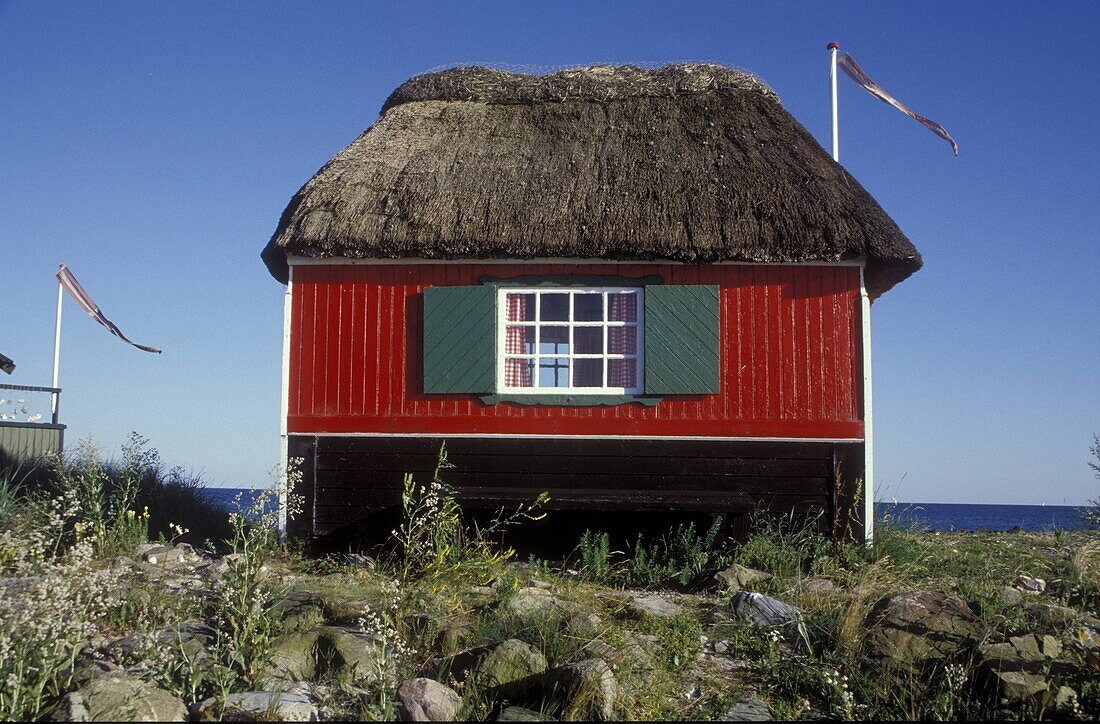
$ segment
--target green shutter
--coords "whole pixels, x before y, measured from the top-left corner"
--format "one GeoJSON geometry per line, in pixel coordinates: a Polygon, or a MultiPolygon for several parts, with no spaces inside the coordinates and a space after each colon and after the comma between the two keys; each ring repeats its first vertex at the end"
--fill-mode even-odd
{"type": "Polygon", "coordinates": [[[496,286],[464,286],[460,287],[429,287],[424,292],[423,357],[424,393],[493,393],[496,387],[496,286]]]}
{"type": "Polygon", "coordinates": [[[717,286],[703,285],[656,285],[646,287],[644,294],[645,317],[644,348],[645,391],[649,394],[710,394],[719,392],[719,290],[717,286]]]}

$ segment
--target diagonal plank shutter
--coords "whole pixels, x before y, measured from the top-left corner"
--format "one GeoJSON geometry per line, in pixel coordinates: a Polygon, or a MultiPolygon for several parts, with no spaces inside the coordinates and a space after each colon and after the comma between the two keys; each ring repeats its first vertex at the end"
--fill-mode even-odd
{"type": "Polygon", "coordinates": [[[459,287],[431,287],[424,290],[423,354],[424,393],[491,393],[495,391],[496,364],[496,288],[492,286],[463,286],[459,287]]]}
{"type": "Polygon", "coordinates": [[[645,314],[645,392],[649,394],[709,394],[719,392],[719,288],[711,285],[653,285],[646,287],[644,296],[645,314]]]}

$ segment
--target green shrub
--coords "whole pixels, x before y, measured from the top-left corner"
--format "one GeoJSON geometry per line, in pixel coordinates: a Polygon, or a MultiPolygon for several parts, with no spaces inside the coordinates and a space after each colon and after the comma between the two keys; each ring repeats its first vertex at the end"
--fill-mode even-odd
{"type": "Polygon", "coordinates": [[[581,536],[577,549],[580,560],[580,572],[588,579],[599,582],[607,580],[612,572],[610,542],[609,535],[605,532],[595,532],[587,529],[581,536]]]}

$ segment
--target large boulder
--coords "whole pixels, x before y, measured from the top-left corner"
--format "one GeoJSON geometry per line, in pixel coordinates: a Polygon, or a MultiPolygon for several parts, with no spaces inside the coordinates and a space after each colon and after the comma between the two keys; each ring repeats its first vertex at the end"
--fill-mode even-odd
{"type": "Polygon", "coordinates": [[[963,600],[953,595],[937,591],[920,591],[889,597],[879,602],[867,616],[865,644],[868,655],[874,659],[890,662],[912,669],[920,667],[927,663],[954,658],[962,648],[972,645],[980,632],[979,620],[963,600]]]}
{"type": "Polygon", "coordinates": [[[685,611],[683,607],[658,595],[645,593],[632,596],[627,603],[628,608],[635,615],[641,618],[648,617],[666,619],[670,619],[680,615],[685,611]]]}
{"type": "Polygon", "coordinates": [[[454,690],[443,684],[428,678],[415,678],[403,682],[399,687],[397,693],[397,706],[399,718],[403,721],[418,722],[455,721],[462,707],[462,700],[454,690]]]}
{"type": "Polygon", "coordinates": [[[544,618],[565,616],[573,612],[573,608],[547,590],[543,588],[529,586],[519,590],[502,604],[503,611],[508,614],[522,621],[530,621],[544,618]]]}
{"type": "Polygon", "coordinates": [[[714,579],[716,584],[729,591],[734,592],[753,588],[755,586],[771,580],[772,574],[738,564],[733,564],[715,574],[714,579]]]}
{"type": "Polygon", "coordinates": [[[751,592],[740,591],[733,594],[730,604],[730,608],[735,616],[758,627],[767,628],[790,625],[801,620],[801,611],[796,607],[765,595],[751,592]]]}
{"type": "Polygon", "coordinates": [[[524,691],[527,700],[533,703],[541,701],[545,707],[561,711],[563,719],[610,721],[614,716],[614,709],[618,696],[618,686],[615,676],[607,664],[599,659],[589,659],[555,668],[524,682],[524,691]]]}
{"type": "Polygon", "coordinates": [[[270,615],[278,620],[283,632],[303,632],[325,623],[324,601],[310,592],[306,591],[294,591],[276,602],[272,607],[270,615]]]}
{"type": "Polygon", "coordinates": [[[55,721],[93,721],[157,722],[186,721],[188,713],[184,703],[175,695],[150,683],[126,676],[107,676],[93,679],[75,692],[68,694],[55,714],[55,721]]]}
{"type": "Polygon", "coordinates": [[[354,627],[338,626],[319,626],[305,632],[289,633],[276,639],[264,671],[263,681],[268,683],[280,681],[311,681],[327,674],[337,674],[360,683],[376,683],[390,680],[393,675],[393,663],[384,659],[382,647],[377,639],[354,627]]]}
{"type": "MultiPolygon", "coordinates": [[[[999,701],[1015,706],[1028,703],[1038,707],[1050,704],[1060,697],[1056,689],[1057,677],[1072,673],[1075,668],[1072,663],[1062,658],[1062,643],[1052,636],[1025,635],[1012,637],[1006,642],[982,646],[978,654],[979,671],[985,683],[995,690],[999,701]]],[[[1063,691],[1060,698],[1065,699],[1067,695],[1063,691]]],[[[1067,687],[1061,687],[1072,693],[1067,687]]]]}
{"type": "Polygon", "coordinates": [[[198,704],[198,721],[273,721],[306,722],[318,721],[318,710],[306,697],[295,694],[254,691],[231,694],[220,704],[213,697],[198,704]]]}
{"type": "Polygon", "coordinates": [[[484,691],[491,692],[546,671],[548,667],[547,660],[541,652],[528,644],[517,639],[510,639],[503,642],[482,658],[473,671],[471,675],[477,686],[484,691]]]}

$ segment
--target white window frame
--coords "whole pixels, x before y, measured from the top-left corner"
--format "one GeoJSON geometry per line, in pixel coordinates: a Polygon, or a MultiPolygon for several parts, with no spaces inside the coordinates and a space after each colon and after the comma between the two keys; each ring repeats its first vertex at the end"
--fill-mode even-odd
{"type": "Polygon", "coordinates": [[[503,286],[498,289],[497,304],[497,360],[496,379],[498,393],[530,395],[631,395],[642,394],[644,390],[644,287],[609,287],[573,286],[551,287],[511,287],[503,286]],[[539,387],[539,361],[544,358],[566,358],[570,360],[570,382],[572,385],[573,359],[604,359],[604,379],[607,379],[607,359],[636,359],[635,387],[539,387]],[[539,353],[539,326],[567,326],[569,330],[569,353],[564,355],[539,353]],[[588,294],[602,293],[604,297],[604,321],[574,321],[574,299],[576,294],[588,294]],[[529,326],[537,329],[533,355],[505,353],[507,326],[529,326]],[[534,359],[533,387],[510,387],[505,384],[505,358],[534,359]],[[607,321],[609,309],[607,296],[612,293],[635,293],[637,322],[607,321]],[[534,294],[536,299],[535,322],[509,322],[507,318],[507,294],[534,294]],[[636,326],[637,355],[608,353],[608,328],[618,326],[636,326]],[[541,294],[569,293],[569,319],[564,321],[540,321],[541,294]],[[603,354],[579,354],[574,352],[574,330],[579,327],[598,327],[603,329],[603,354]]]}

